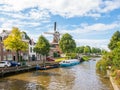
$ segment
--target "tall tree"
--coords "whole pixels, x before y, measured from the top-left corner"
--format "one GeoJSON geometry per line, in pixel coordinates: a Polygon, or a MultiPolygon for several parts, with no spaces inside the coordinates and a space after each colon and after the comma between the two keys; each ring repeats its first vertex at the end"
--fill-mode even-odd
{"type": "Polygon", "coordinates": [[[84,53],[84,46],[79,46],[81,47],[76,47],[76,53],[84,53]]]}
{"type": "Polygon", "coordinates": [[[117,44],[120,40],[120,32],[118,31],[116,31],[113,35],[111,39],[109,44],[108,45],[109,49],[112,50],[117,46],[117,44]]]}
{"type": "Polygon", "coordinates": [[[48,54],[50,50],[50,45],[48,41],[45,37],[41,35],[38,40],[35,47],[34,46],[34,51],[39,54],[44,55],[48,55],[48,54]]]}
{"type": "Polygon", "coordinates": [[[91,53],[91,49],[90,46],[86,46],[84,49],[84,53],[86,54],[90,54],[91,53]]]}
{"type": "Polygon", "coordinates": [[[115,68],[118,69],[120,69],[120,42],[117,43],[118,47],[117,47],[113,50],[110,52],[113,54],[110,55],[112,59],[111,59],[115,68]]]}
{"type": "Polygon", "coordinates": [[[26,51],[28,48],[28,43],[27,42],[23,42],[22,39],[22,34],[18,28],[17,27],[13,27],[11,32],[8,36],[3,42],[6,49],[13,51],[16,51],[17,55],[17,59],[19,62],[19,51],[26,51]]]}
{"type": "Polygon", "coordinates": [[[67,33],[63,35],[59,43],[60,49],[61,49],[63,53],[70,53],[75,51],[76,45],[75,40],[73,40],[71,35],[67,33]]]}
{"type": "Polygon", "coordinates": [[[92,47],[91,52],[93,53],[97,53],[97,51],[95,47],[92,47]]]}

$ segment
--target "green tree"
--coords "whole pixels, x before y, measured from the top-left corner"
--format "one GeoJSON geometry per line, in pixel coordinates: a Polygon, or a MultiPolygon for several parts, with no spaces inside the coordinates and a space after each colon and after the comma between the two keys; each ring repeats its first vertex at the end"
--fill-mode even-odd
{"type": "Polygon", "coordinates": [[[34,48],[34,51],[39,54],[44,55],[48,55],[48,54],[50,50],[50,46],[49,42],[45,37],[41,35],[38,40],[34,48]]]}
{"type": "Polygon", "coordinates": [[[84,46],[79,46],[81,47],[76,47],[76,53],[84,53],[84,46]]]}
{"type": "Polygon", "coordinates": [[[91,51],[92,53],[96,53],[97,52],[95,47],[92,47],[91,51]]]}
{"type": "Polygon", "coordinates": [[[75,40],[73,40],[71,35],[67,33],[63,35],[59,43],[60,49],[61,49],[63,53],[70,53],[75,51],[76,45],[75,40]]]}
{"type": "Polygon", "coordinates": [[[90,46],[86,46],[84,49],[84,54],[90,54],[91,53],[91,49],[90,46]]]}
{"type": "Polygon", "coordinates": [[[112,58],[112,59],[114,67],[116,67],[116,69],[120,69],[120,42],[117,43],[117,45],[119,46],[112,51],[112,56],[111,54],[112,58]]]}
{"type": "Polygon", "coordinates": [[[102,49],[101,51],[101,55],[102,53],[103,55],[107,53],[108,52],[104,49],[102,49]]]}
{"type": "Polygon", "coordinates": [[[17,27],[13,27],[11,32],[8,36],[3,42],[6,49],[8,50],[15,51],[17,54],[17,59],[19,62],[19,51],[26,51],[28,48],[28,43],[23,41],[22,38],[22,34],[18,28],[17,27]]]}
{"type": "Polygon", "coordinates": [[[118,31],[116,31],[113,35],[111,39],[109,44],[108,45],[109,49],[112,50],[116,47],[117,47],[117,42],[120,41],[120,32],[118,31]]]}

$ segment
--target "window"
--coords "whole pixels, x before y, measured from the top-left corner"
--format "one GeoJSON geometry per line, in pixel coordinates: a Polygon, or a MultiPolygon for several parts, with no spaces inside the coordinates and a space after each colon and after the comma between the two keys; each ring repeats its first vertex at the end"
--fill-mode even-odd
{"type": "Polygon", "coordinates": [[[22,37],[22,39],[25,39],[25,34],[23,32],[22,37]]]}
{"type": "Polygon", "coordinates": [[[0,41],[2,41],[2,37],[0,35],[0,41]]]}
{"type": "Polygon", "coordinates": [[[12,54],[8,54],[7,56],[7,60],[12,60],[12,54]]]}
{"type": "Polygon", "coordinates": [[[4,46],[3,49],[4,53],[6,50],[4,46]]]}
{"type": "Polygon", "coordinates": [[[32,54],[32,47],[30,47],[30,51],[32,54]]]}
{"type": "Polygon", "coordinates": [[[4,54],[3,59],[4,60],[6,60],[6,56],[4,54]]]}

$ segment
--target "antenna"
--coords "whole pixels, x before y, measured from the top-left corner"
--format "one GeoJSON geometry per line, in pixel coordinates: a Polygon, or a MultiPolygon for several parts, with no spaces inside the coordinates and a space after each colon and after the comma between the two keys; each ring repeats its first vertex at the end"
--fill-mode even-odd
{"type": "Polygon", "coordinates": [[[54,30],[56,33],[56,22],[54,22],[54,30]]]}

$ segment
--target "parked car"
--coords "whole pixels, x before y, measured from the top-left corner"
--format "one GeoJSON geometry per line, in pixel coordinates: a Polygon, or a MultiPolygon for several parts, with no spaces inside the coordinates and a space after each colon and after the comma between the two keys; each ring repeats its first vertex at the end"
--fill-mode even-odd
{"type": "Polygon", "coordinates": [[[11,65],[12,64],[8,61],[0,61],[0,67],[10,67],[11,65]]]}
{"type": "Polygon", "coordinates": [[[19,62],[11,60],[12,61],[8,61],[11,63],[11,66],[21,66],[21,64],[19,62]]]}
{"type": "Polygon", "coordinates": [[[47,57],[46,60],[49,61],[54,61],[56,60],[50,57],[47,57]]]}

